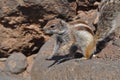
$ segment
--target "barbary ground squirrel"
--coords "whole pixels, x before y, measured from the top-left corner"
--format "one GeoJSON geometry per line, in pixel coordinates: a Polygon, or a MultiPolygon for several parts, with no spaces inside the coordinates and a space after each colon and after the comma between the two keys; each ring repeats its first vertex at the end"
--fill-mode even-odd
{"type": "Polygon", "coordinates": [[[60,53],[57,51],[61,50],[65,50],[67,49],[70,56],[70,57],[74,57],[75,52],[79,50],[80,50],[83,55],[85,58],[86,59],[90,59],[92,56],[96,48],[96,40],[94,36],[93,30],[84,22],[80,21],[76,21],[74,22],[68,23],[60,19],[55,19],[50,21],[45,25],[44,29],[45,33],[50,34],[55,34],[56,38],[56,40],[54,50],[52,56],[49,57],[49,59],[56,55],[57,55],[60,53]]]}

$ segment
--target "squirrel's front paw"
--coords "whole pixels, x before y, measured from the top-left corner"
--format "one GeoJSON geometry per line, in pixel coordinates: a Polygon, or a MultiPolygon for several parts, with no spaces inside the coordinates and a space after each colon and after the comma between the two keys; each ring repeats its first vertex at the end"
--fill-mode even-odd
{"type": "Polygon", "coordinates": [[[50,55],[47,59],[47,60],[51,60],[60,54],[57,53],[56,54],[50,55]]]}
{"type": "Polygon", "coordinates": [[[52,60],[54,56],[50,56],[45,59],[47,60],[52,60]]]}

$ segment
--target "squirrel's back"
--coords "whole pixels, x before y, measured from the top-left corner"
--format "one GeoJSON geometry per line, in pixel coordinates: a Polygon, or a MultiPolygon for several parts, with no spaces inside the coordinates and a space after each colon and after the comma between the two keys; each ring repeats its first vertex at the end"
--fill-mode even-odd
{"type": "Polygon", "coordinates": [[[96,41],[92,28],[86,24],[82,23],[84,24],[81,23],[81,24],[74,25],[75,31],[74,30],[74,28],[73,30],[74,32],[72,33],[74,33],[76,41],[75,45],[76,44],[77,44],[79,49],[81,49],[82,52],[85,58],[88,59],[90,58],[96,49],[96,41]]]}

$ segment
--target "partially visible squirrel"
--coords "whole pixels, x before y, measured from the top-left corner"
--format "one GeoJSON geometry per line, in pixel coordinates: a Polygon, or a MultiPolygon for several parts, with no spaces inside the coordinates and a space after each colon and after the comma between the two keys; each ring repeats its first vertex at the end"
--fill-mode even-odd
{"type": "Polygon", "coordinates": [[[120,27],[120,0],[102,0],[100,5],[98,9],[98,15],[96,19],[97,28],[96,29],[96,36],[98,37],[98,41],[102,41],[106,39],[108,37],[113,33],[114,33],[114,30],[118,27],[120,27]]]}
{"type": "Polygon", "coordinates": [[[64,50],[68,49],[69,51],[69,53],[70,57],[74,57],[75,52],[78,50],[80,50],[85,58],[86,59],[90,59],[92,56],[96,48],[96,39],[95,39],[93,31],[89,25],[88,27],[88,24],[84,22],[80,21],[76,21],[69,23],[66,22],[60,19],[55,19],[50,21],[45,25],[44,30],[44,32],[48,34],[55,34],[56,38],[55,36],[56,40],[55,45],[53,53],[48,59],[50,59],[56,55],[60,54],[59,53],[58,51],[60,50],[64,50]]]}

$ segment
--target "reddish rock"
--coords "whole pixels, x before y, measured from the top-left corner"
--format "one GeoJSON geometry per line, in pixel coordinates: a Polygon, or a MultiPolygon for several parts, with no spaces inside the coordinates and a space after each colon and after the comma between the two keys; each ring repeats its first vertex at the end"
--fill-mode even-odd
{"type": "Polygon", "coordinates": [[[16,29],[7,28],[0,24],[0,53],[1,57],[5,56],[9,56],[12,52],[17,51],[22,52],[27,55],[33,54],[31,53],[39,49],[44,42],[45,39],[44,36],[39,27],[39,25],[34,24],[28,25],[30,26],[23,24],[25,25],[21,25],[21,26],[16,28],[16,29]]]}
{"type": "Polygon", "coordinates": [[[42,11],[40,12],[44,11],[42,12],[46,11],[45,15],[48,11],[49,15],[51,14],[55,14],[63,16],[67,18],[67,17],[72,16],[76,14],[76,9],[72,9],[74,8],[69,4],[71,3],[67,1],[69,0],[22,0],[26,3],[31,3],[33,5],[38,5],[43,8],[41,8],[42,11]]]}

